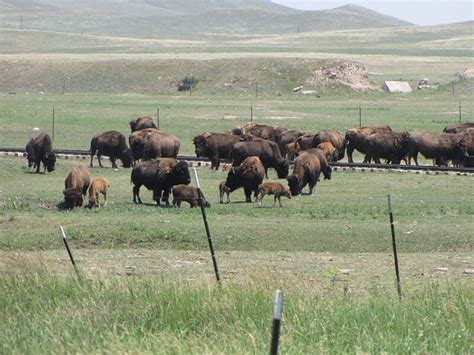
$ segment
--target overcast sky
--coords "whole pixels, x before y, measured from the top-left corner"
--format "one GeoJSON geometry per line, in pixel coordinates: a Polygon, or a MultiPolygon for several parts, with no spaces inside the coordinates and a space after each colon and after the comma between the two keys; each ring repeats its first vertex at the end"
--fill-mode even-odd
{"type": "Polygon", "coordinates": [[[348,0],[344,1],[334,0],[325,0],[321,1],[315,0],[271,0],[275,3],[281,4],[290,7],[307,10],[314,10],[329,9],[348,4],[355,4],[419,25],[432,25],[466,21],[473,20],[473,6],[471,0],[373,0],[348,0]]]}

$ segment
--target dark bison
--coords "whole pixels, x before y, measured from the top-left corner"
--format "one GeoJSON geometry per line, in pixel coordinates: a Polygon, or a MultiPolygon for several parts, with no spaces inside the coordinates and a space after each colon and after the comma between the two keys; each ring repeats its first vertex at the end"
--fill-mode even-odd
{"type": "Polygon", "coordinates": [[[132,133],[136,131],[149,128],[153,128],[157,129],[157,127],[154,122],[153,118],[148,116],[144,116],[146,117],[140,117],[134,120],[131,120],[129,123],[131,130],[132,133]]]}
{"type": "Polygon", "coordinates": [[[345,149],[346,145],[345,141],[339,132],[335,130],[322,130],[317,133],[314,136],[312,144],[312,147],[315,148],[320,144],[325,142],[329,142],[336,148],[337,152],[337,160],[340,160],[344,158],[345,149]]]}
{"type": "Polygon", "coordinates": [[[408,163],[411,164],[412,157],[418,167],[418,154],[421,153],[425,158],[434,160],[436,165],[447,165],[448,161],[452,160],[456,162],[462,161],[468,155],[468,142],[470,138],[469,134],[465,132],[456,134],[448,133],[443,133],[415,132],[411,132],[408,138],[408,163]]]}
{"type": "Polygon", "coordinates": [[[75,207],[82,207],[83,203],[83,196],[85,196],[90,184],[90,173],[86,165],[78,164],[71,167],[67,176],[65,180],[65,189],[63,190],[65,206],[66,209],[72,209],[75,207]]]}
{"type": "Polygon", "coordinates": [[[285,128],[274,126],[256,124],[251,122],[242,126],[238,126],[230,130],[230,133],[236,135],[250,135],[259,138],[269,140],[274,142],[278,141],[280,135],[281,135],[287,131],[285,128]]]}
{"type": "Polygon", "coordinates": [[[297,139],[305,134],[304,132],[297,130],[289,130],[278,136],[278,139],[276,143],[277,143],[279,147],[281,155],[284,156],[288,153],[287,146],[292,143],[296,142],[297,139]]]}
{"type": "Polygon", "coordinates": [[[264,166],[259,158],[255,156],[250,156],[245,159],[240,166],[232,168],[229,172],[225,184],[229,193],[243,186],[246,198],[246,202],[251,202],[251,195],[253,191],[255,199],[258,193],[258,187],[262,182],[264,178],[265,172],[264,166]]]}
{"type": "Polygon", "coordinates": [[[316,185],[319,179],[321,167],[319,158],[314,154],[307,152],[301,152],[296,159],[294,165],[293,173],[287,177],[288,185],[290,189],[292,196],[296,196],[301,194],[303,188],[307,185],[309,185],[310,192],[309,190],[310,195],[314,195],[315,191],[316,185]]]}
{"type": "Polygon", "coordinates": [[[173,135],[159,131],[155,129],[146,129],[134,132],[129,137],[129,143],[135,160],[149,160],[160,157],[176,158],[179,152],[180,144],[178,138],[173,135]]]}
{"type": "Polygon", "coordinates": [[[331,178],[332,173],[332,169],[327,160],[326,157],[325,151],[319,148],[313,148],[300,152],[302,153],[298,153],[298,155],[304,153],[309,153],[314,155],[319,159],[320,165],[320,172],[322,172],[324,176],[324,178],[330,180],[331,178]]]}
{"type": "Polygon", "coordinates": [[[252,136],[240,136],[223,133],[210,133],[206,132],[193,138],[193,143],[195,146],[195,153],[197,157],[208,157],[211,161],[211,168],[219,169],[220,159],[230,160],[230,155],[233,145],[238,142],[244,140],[251,140],[252,136]]]}
{"type": "Polygon", "coordinates": [[[314,136],[313,134],[305,134],[297,139],[296,142],[296,150],[298,151],[302,151],[313,148],[313,144],[314,136]]]}
{"type": "Polygon", "coordinates": [[[124,168],[130,168],[133,164],[133,158],[131,150],[128,147],[124,135],[117,131],[107,131],[96,135],[91,139],[90,148],[91,156],[90,167],[93,167],[93,158],[97,152],[99,167],[103,167],[101,163],[101,156],[104,155],[109,156],[113,168],[117,168],[116,161],[117,158],[121,160],[124,168]]]}
{"type": "Polygon", "coordinates": [[[287,161],[282,158],[277,144],[273,142],[263,139],[255,138],[251,141],[243,141],[235,143],[232,148],[231,157],[233,160],[233,166],[239,166],[247,157],[254,156],[258,156],[260,159],[266,171],[270,167],[275,169],[279,178],[284,178],[288,175],[289,165],[287,161]]]}
{"type": "Polygon", "coordinates": [[[188,165],[186,162],[178,161],[173,158],[160,158],[149,161],[142,162],[134,167],[131,174],[131,180],[134,185],[133,190],[133,201],[136,203],[142,203],[139,193],[140,188],[143,184],[148,189],[153,191],[153,198],[156,202],[159,206],[161,198],[168,207],[169,203],[169,196],[171,189],[174,185],[182,184],[186,185],[190,183],[190,175],[188,165]]]}
{"type": "Polygon", "coordinates": [[[465,122],[467,123],[451,124],[444,128],[443,132],[448,133],[460,133],[465,131],[469,129],[473,129],[474,127],[474,122],[465,122]]]}
{"type": "Polygon", "coordinates": [[[346,147],[348,159],[348,162],[352,163],[353,159],[352,154],[355,149],[364,154],[366,153],[368,146],[366,142],[366,138],[370,135],[376,133],[384,133],[392,131],[391,127],[387,125],[373,125],[357,128],[352,128],[347,131],[345,137],[346,147]]]}
{"type": "Polygon", "coordinates": [[[408,142],[409,132],[396,132],[390,131],[383,133],[376,133],[367,137],[367,148],[365,161],[369,162],[373,159],[375,163],[379,164],[381,163],[380,159],[385,159],[387,163],[396,164],[400,164],[401,160],[406,160],[408,153],[408,142]]]}
{"type": "Polygon", "coordinates": [[[30,139],[26,146],[26,154],[28,162],[28,167],[35,166],[36,168],[36,173],[40,173],[40,164],[43,163],[44,169],[50,172],[55,170],[56,157],[52,147],[52,142],[51,138],[48,134],[44,133],[40,133],[37,137],[30,139]]]}

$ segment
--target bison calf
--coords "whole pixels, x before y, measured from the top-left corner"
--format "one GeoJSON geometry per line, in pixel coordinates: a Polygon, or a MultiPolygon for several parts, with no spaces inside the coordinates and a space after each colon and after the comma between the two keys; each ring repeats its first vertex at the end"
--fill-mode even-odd
{"type": "Polygon", "coordinates": [[[105,207],[107,204],[107,190],[110,185],[109,184],[108,180],[104,178],[96,178],[98,179],[93,180],[89,188],[89,203],[87,207],[89,208],[96,207],[100,207],[99,198],[99,194],[101,193],[104,197],[104,202],[103,206],[105,207]]]}
{"type": "MultiPolygon", "coordinates": [[[[180,207],[182,201],[188,202],[191,208],[200,206],[200,198],[198,190],[196,187],[182,184],[176,185],[172,188],[173,199],[172,204],[173,202],[173,207],[180,207]]],[[[206,201],[204,201],[204,206],[209,208],[210,204],[206,201]]]]}
{"type": "Polygon", "coordinates": [[[230,203],[230,199],[229,197],[230,193],[230,189],[226,184],[226,180],[219,182],[219,188],[220,204],[223,204],[224,193],[225,194],[227,195],[227,203],[230,203]]]}
{"type": "Polygon", "coordinates": [[[262,200],[265,195],[274,195],[274,202],[273,207],[275,206],[277,198],[279,203],[280,207],[282,207],[281,200],[281,196],[285,196],[291,200],[291,194],[288,188],[284,187],[281,183],[275,182],[267,182],[259,185],[258,187],[257,206],[262,208],[262,200]]]}

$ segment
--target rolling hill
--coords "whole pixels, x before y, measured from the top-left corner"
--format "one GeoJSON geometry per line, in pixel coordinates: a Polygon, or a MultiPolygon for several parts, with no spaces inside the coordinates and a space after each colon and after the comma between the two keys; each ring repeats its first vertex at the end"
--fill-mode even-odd
{"type": "Polygon", "coordinates": [[[203,33],[252,35],[269,34],[281,34],[319,30],[377,28],[408,26],[413,24],[358,6],[348,5],[329,10],[315,11],[302,11],[275,4],[267,0],[85,0],[0,0],[0,27],[8,29],[24,29],[130,37],[148,38],[163,35],[185,35],[203,33]]]}

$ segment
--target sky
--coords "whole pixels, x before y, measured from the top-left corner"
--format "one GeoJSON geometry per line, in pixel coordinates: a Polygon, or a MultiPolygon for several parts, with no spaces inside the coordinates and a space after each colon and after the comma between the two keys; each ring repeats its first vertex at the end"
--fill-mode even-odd
{"type": "Polygon", "coordinates": [[[315,0],[272,0],[272,2],[294,8],[306,10],[316,10],[329,9],[349,4],[359,5],[415,24],[424,26],[469,21],[473,21],[473,4],[472,0],[375,0],[348,0],[344,1],[334,0],[325,0],[321,1],[315,0]]]}

